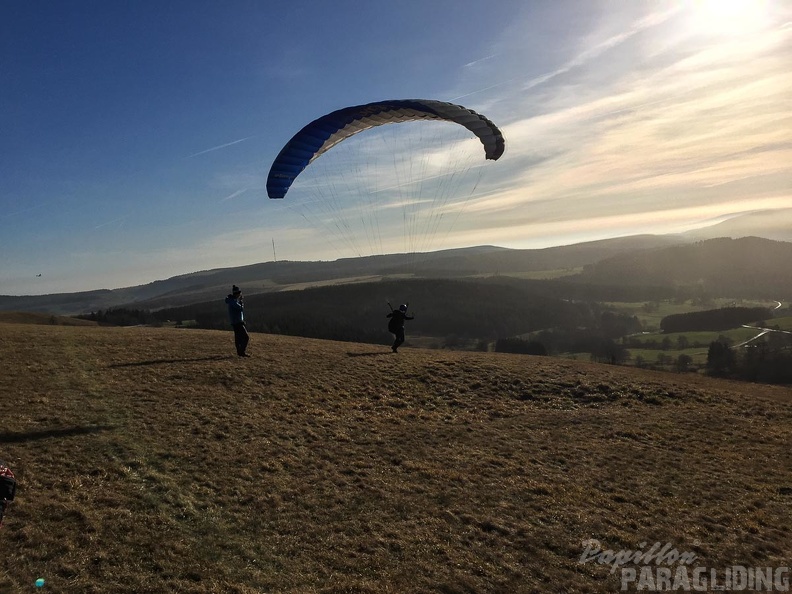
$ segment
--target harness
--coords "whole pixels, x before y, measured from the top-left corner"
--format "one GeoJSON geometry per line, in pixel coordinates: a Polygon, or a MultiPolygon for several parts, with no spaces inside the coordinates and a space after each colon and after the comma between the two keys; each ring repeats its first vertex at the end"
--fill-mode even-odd
{"type": "Polygon", "coordinates": [[[0,526],[2,526],[3,518],[6,510],[10,502],[14,500],[17,483],[13,472],[6,466],[4,462],[0,461],[0,526]]]}

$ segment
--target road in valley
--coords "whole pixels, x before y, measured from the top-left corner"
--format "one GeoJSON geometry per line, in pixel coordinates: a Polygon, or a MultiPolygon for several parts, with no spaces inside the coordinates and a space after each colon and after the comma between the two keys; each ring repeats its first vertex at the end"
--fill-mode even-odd
{"type": "MultiPolygon", "coordinates": [[[[746,345],[754,341],[771,332],[777,332],[787,334],[792,334],[792,332],[784,330],[772,329],[759,327],[748,325],[743,324],[742,327],[761,331],[753,337],[745,341],[735,345],[731,348],[738,348],[746,345]]],[[[772,310],[777,310],[781,308],[783,304],[779,301],[775,301],[776,305],[772,310]]]]}

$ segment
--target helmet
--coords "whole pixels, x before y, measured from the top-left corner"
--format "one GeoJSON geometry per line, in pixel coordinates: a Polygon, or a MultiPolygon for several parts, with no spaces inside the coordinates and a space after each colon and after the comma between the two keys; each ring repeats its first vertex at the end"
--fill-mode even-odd
{"type": "Polygon", "coordinates": [[[406,312],[407,310],[407,305],[405,304],[403,304],[399,306],[399,310],[402,312],[406,312]]]}

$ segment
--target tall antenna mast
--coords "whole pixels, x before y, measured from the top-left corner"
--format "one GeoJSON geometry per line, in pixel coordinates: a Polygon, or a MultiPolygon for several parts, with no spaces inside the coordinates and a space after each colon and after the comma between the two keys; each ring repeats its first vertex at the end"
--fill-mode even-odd
{"type": "Polygon", "coordinates": [[[275,245],[274,238],[272,238],[273,257],[275,263],[277,260],[275,249],[275,245]]]}

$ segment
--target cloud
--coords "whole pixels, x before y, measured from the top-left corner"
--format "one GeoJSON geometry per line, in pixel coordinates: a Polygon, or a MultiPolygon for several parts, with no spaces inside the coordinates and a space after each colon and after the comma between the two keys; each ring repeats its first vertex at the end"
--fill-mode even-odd
{"type": "Polygon", "coordinates": [[[94,227],[94,230],[97,230],[107,226],[114,225],[118,222],[120,224],[115,227],[121,227],[120,223],[124,222],[128,217],[128,215],[125,215],[100,224],[94,227]]]}
{"type": "MultiPolygon", "coordinates": [[[[503,127],[507,142],[506,154],[497,165],[506,189],[469,204],[467,211],[479,217],[511,212],[513,221],[520,221],[523,211],[550,216],[557,212],[583,225],[603,211],[654,212],[657,204],[722,204],[746,196],[746,180],[754,181],[749,197],[760,199],[788,189],[792,173],[792,120],[788,114],[788,98],[792,92],[788,32],[776,30],[757,36],[700,45],[691,42],[683,52],[677,46],[661,52],[655,49],[637,71],[631,55],[616,76],[613,69],[624,56],[608,54],[608,75],[600,79],[596,50],[569,62],[562,70],[570,71],[572,64],[586,63],[586,67],[547,89],[533,109],[539,114],[514,120],[503,127]]],[[[520,113],[519,104],[538,100],[534,96],[509,99],[520,113]]],[[[621,38],[613,38],[598,47],[613,47],[621,38]]]]}
{"type": "Polygon", "coordinates": [[[464,65],[465,68],[469,68],[473,67],[497,57],[497,54],[493,54],[486,56],[473,61],[469,62],[464,65]]]}
{"type": "Polygon", "coordinates": [[[187,156],[183,158],[188,159],[211,152],[223,149],[240,143],[250,139],[255,137],[254,136],[250,136],[244,138],[227,143],[203,150],[187,156]]]}
{"type": "MultiPolygon", "coordinates": [[[[517,77],[512,77],[487,86],[458,95],[449,101],[456,101],[474,95],[483,93],[509,85],[519,83],[523,91],[530,90],[597,59],[604,53],[626,42],[636,35],[650,28],[655,27],[668,21],[679,9],[674,7],[668,10],[653,12],[634,22],[629,29],[608,37],[586,48],[557,68],[528,79],[517,77]]],[[[489,60],[505,52],[500,52],[465,65],[466,68],[475,65],[484,60],[489,60]]]]}
{"type": "Polygon", "coordinates": [[[607,51],[619,46],[631,38],[647,29],[664,23],[676,13],[678,9],[674,8],[670,10],[651,13],[634,23],[632,27],[628,30],[612,36],[583,51],[556,70],[544,74],[527,81],[523,86],[524,91],[545,83],[561,75],[565,74],[598,58],[607,51]]]}
{"type": "Polygon", "coordinates": [[[244,188],[236,191],[227,196],[226,196],[219,201],[223,202],[233,199],[246,192],[248,188],[244,188]]]}

